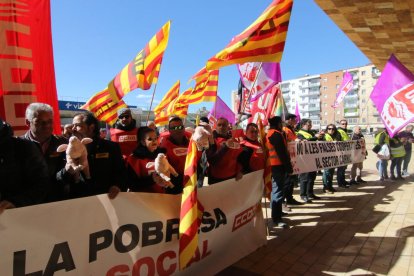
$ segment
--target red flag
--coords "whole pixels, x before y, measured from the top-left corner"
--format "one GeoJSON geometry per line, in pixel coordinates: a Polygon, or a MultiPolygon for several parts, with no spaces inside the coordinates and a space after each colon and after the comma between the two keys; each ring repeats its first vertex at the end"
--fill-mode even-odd
{"type": "Polygon", "coordinates": [[[59,111],[56,88],[53,55],[51,32],[50,11],[50,0],[44,0],[18,1],[5,0],[2,4],[1,26],[0,31],[1,38],[0,55],[0,116],[13,126],[15,135],[23,134],[27,128],[25,121],[25,110],[28,105],[33,102],[41,102],[46,103],[52,106],[54,110],[54,133],[61,134],[59,111]]]}

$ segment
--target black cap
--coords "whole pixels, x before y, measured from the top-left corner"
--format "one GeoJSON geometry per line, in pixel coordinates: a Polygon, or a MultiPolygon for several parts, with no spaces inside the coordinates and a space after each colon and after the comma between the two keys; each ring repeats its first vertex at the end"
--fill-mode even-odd
{"type": "Polygon", "coordinates": [[[286,120],[295,119],[298,117],[294,114],[291,113],[287,114],[286,119],[286,120]]]}

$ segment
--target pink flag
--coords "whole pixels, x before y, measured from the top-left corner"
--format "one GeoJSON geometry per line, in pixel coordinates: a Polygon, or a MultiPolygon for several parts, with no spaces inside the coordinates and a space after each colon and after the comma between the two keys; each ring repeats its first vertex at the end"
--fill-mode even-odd
{"type": "Polygon", "coordinates": [[[214,117],[216,120],[220,118],[226,118],[229,122],[229,123],[234,125],[235,123],[235,115],[234,113],[218,95],[215,103],[208,116],[210,119],[210,117],[214,117]]]}
{"type": "Polygon", "coordinates": [[[295,111],[296,119],[296,123],[299,123],[301,120],[299,109],[299,105],[297,99],[296,102],[295,111]]]}
{"type": "Polygon", "coordinates": [[[248,91],[249,91],[250,101],[256,101],[259,97],[265,93],[276,84],[281,82],[281,72],[279,63],[267,62],[247,62],[249,63],[239,64],[238,67],[241,79],[241,80],[248,91]]]}
{"type": "Polygon", "coordinates": [[[276,102],[278,98],[280,91],[279,85],[275,85],[266,93],[260,96],[258,100],[251,103],[251,112],[252,116],[248,119],[248,123],[258,123],[259,117],[262,121],[263,125],[267,125],[268,123],[267,119],[275,115],[273,112],[275,108],[276,102]]]}
{"type": "Polygon", "coordinates": [[[336,109],[343,100],[345,96],[353,87],[353,80],[352,76],[349,72],[345,72],[342,82],[337,93],[337,97],[333,105],[331,106],[336,109]]]}
{"type": "Polygon", "coordinates": [[[408,124],[414,120],[414,75],[392,54],[386,65],[370,96],[378,111],[381,115],[382,120],[390,135],[392,137],[408,124]]]}

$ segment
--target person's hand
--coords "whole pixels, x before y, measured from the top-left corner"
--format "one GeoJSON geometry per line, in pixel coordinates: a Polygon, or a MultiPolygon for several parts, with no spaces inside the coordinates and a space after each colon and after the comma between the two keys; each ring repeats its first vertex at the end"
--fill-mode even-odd
{"type": "Polygon", "coordinates": [[[115,199],[119,193],[120,192],[121,192],[120,188],[117,186],[112,186],[109,188],[108,197],[111,199],[115,199]]]}
{"type": "Polygon", "coordinates": [[[77,182],[78,182],[80,178],[80,172],[79,170],[75,170],[70,164],[66,163],[65,168],[66,173],[67,173],[71,176],[72,176],[76,183],[77,182]]]}
{"type": "Polygon", "coordinates": [[[0,201],[0,214],[4,212],[5,209],[10,209],[15,208],[15,205],[12,203],[6,200],[2,200],[4,201],[0,201]]]}
{"type": "Polygon", "coordinates": [[[157,173],[153,173],[152,176],[153,180],[155,183],[156,184],[162,187],[174,188],[173,187],[175,186],[169,181],[164,180],[161,176],[160,177],[157,173]]]}

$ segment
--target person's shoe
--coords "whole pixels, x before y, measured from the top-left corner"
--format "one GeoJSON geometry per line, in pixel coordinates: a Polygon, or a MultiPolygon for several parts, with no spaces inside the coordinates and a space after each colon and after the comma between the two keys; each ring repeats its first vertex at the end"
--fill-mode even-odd
{"type": "Polygon", "coordinates": [[[407,171],[403,171],[402,173],[402,177],[409,177],[410,175],[407,171]]]}
{"type": "Polygon", "coordinates": [[[312,199],[311,201],[308,197],[305,196],[302,196],[301,198],[304,202],[305,203],[312,203],[312,199]]]}
{"type": "Polygon", "coordinates": [[[396,177],[394,175],[391,175],[390,180],[394,180],[392,181],[396,180],[396,177]]]}
{"type": "Polygon", "coordinates": [[[279,220],[273,220],[274,227],[275,226],[281,228],[286,228],[289,226],[281,219],[279,220]]]}
{"type": "Polygon", "coordinates": [[[387,180],[385,179],[389,179],[388,175],[384,175],[384,179],[387,180]]]}
{"type": "Polygon", "coordinates": [[[291,212],[291,208],[284,204],[282,206],[282,211],[289,212],[291,212]]]}
{"type": "Polygon", "coordinates": [[[345,189],[349,188],[349,185],[340,184],[342,185],[338,184],[338,187],[343,188],[347,188],[345,189]]]}
{"type": "Polygon", "coordinates": [[[352,180],[348,183],[351,185],[358,185],[358,183],[354,180],[352,180]]]}
{"type": "Polygon", "coordinates": [[[401,176],[399,176],[395,179],[400,180],[404,180],[406,179],[401,176]]]}
{"type": "Polygon", "coordinates": [[[289,205],[302,205],[302,203],[298,201],[293,198],[288,200],[285,202],[289,205]]]}
{"type": "Polygon", "coordinates": [[[321,197],[314,195],[312,195],[308,197],[310,200],[321,200],[321,197]]]}
{"type": "Polygon", "coordinates": [[[288,216],[288,213],[284,212],[282,212],[281,216],[284,217],[284,216],[288,216]]]}
{"type": "Polygon", "coordinates": [[[356,180],[357,183],[366,183],[368,182],[362,179],[363,178],[358,177],[356,180]]]}
{"type": "Polygon", "coordinates": [[[383,182],[385,180],[384,177],[381,177],[377,180],[383,182]]]}
{"type": "Polygon", "coordinates": [[[332,192],[331,189],[327,188],[323,188],[323,192],[326,193],[333,194],[333,190],[332,192]]]}
{"type": "Polygon", "coordinates": [[[337,190],[332,187],[330,187],[329,190],[333,193],[337,191],[337,190]]]}

